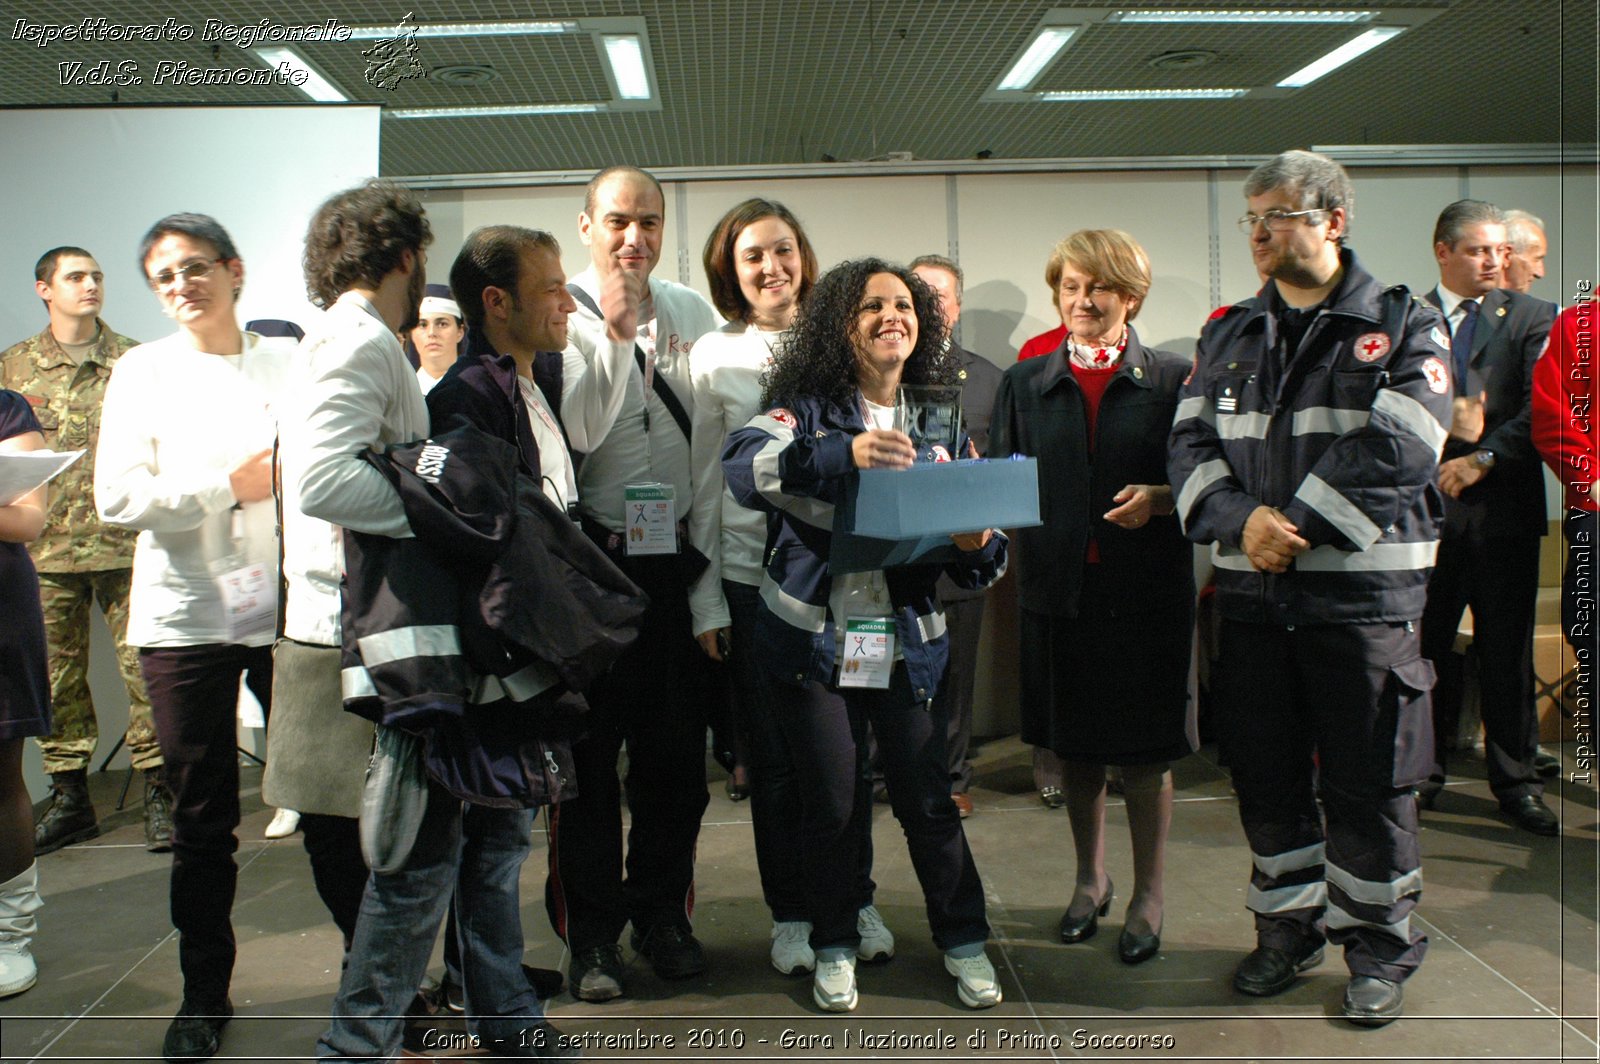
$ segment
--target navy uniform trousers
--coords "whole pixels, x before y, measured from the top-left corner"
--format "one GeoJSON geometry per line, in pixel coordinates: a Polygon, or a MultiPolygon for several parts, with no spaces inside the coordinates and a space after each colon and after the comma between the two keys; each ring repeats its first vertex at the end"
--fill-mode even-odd
{"type": "Polygon", "coordinates": [[[1254,912],[1258,944],[1294,952],[1325,939],[1343,947],[1350,973],[1402,982],[1420,965],[1428,940],[1409,925],[1422,886],[1413,785],[1427,776],[1432,754],[1431,667],[1421,655],[1414,623],[1275,626],[1224,619],[1221,629],[1216,691],[1222,738],[1254,864],[1246,904],[1254,912]]]}

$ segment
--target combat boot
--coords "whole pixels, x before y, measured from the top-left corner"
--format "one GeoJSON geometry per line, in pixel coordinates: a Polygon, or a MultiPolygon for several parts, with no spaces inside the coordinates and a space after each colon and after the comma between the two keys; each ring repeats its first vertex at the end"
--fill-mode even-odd
{"type": "Polygon", "coordinates": [[[66,846],[96,838],[100,833],[93,806],[88,794],[85,768],[51,774],[52,801],[35,828],[34,850],[36,855],[45,855],[66,846]]]}
{"type": "Polygon", "coordinates": [[[162,771],[158,768],[144,771],[144,826],[147,851],[154,853],[169,852],[172,848],[173,823],[172,818],[172,795],[165,783],[162,771]]]}

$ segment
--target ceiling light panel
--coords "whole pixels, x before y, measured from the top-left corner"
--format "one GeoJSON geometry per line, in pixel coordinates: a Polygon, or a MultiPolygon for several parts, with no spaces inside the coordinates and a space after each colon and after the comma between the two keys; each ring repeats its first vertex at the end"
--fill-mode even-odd
{"type": "Polygon", "coordinates": [[[1385,26],[1370,29],[1298,70],[1277,83],[1278,88],[1303,88],[1404,32],[1404,27],[1385,26]]]}
{"type": "Polygon", "coordinates": [[[314,101],[325,103],[348,103],[351,99],[329,79],[322,74],[293,49],[282,46],[253,48],[249,50],[264,66],[274,69],[284,66],[294,74],[294,87],[314,101]]]}
{"type": "MultiPolygon", "coordinates": [[[[498,22],[415,23],[415,37],[430,38],[551,35],[580,32],[577,21],[503,21],[498,22]]],[[[350,39],[362,40],[385,39],[395,36],[399,28],[399,23],[391,25],[367,25],[349,26],[350,39]]]]}
{"type": "Polygon", "coordinates": [[[1371,22],[1378,13],[1373,11],[1324,10],[1124,10],[1113,13],[1106,21],[1125,23],[1228,24],[1264,23],[1287,24],[1353,24],[1371,22]]]}
{"type": "Polygon", "coordinates": [[[601,38],[604,53],[612,71],[620,98],[628,100],[648,100],[653,96],[641,38],[635,34],[603,34],[601,38]]]}
{"type": "Polygon", "coordinates": [[[1077,26],[1042,27],[1002,78],[997,88],[1001,91],[1026,90],[1054,60],[1077,32],[1077,26]]]}
{"type": "Polygon", "coordinates": [[[1192,89],[1125,89],[1044,91],[1032,94],[1034,99],[1043,102],[1128,101],[1192,100],[1237,98],[1248,93],[1249,89],[1237,88],[1196,88],[1192,89]]]}

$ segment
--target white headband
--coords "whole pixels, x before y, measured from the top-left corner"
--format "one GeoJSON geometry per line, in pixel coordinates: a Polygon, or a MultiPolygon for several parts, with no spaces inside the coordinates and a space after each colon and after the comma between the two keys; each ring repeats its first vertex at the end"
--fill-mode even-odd
{"type": "Polygon", "coordinates": [[[463,317],[458,303],[452,299],[430,295],[423,298],[419,306],[419,315],[426,316],[435,313],[445,313],[461,321],[463,317]]]}

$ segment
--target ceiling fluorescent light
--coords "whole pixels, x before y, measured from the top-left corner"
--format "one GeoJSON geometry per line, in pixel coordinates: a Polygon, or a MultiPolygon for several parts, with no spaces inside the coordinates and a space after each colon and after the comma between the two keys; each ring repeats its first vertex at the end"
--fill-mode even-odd
{"type": "Polygon", "coordinates": [[[1151,89],[1047,91],[1034,94],[1036,100],[1043,102],[1121,101],[1145,101],[1195,99],[1228,99],[1245,95],[1250,90],[1239,88],[1195,89],[1151,89]]]}
{"type": "Polygon", "coordinates": [[[290,71],[296,88],[315,101],[326,103],[350,103],[349,97],[291,48],[278,46],[249,49],[251,53],[266,67],[276,69],[282,66],[290,71]]]}
{"type": "Polygon", "coordinates": [[[1357,58],[1403,32],[1404,27],[1389,26],[1370,29],[1278,82],[1277,88],[1300,88],[1306,86],[1357,58]]]}
{"type": "Polygon", "coordinates": [[[1040,31],[997,85],[999,90],[1025,90],[1050,64],[1075,34],[1077,27],[1046,27],[1040,31]]]}
{"type": "MultiPolygon", "coordinates": [[[[415,26],[415,36],[441,38],[458,37],[549,35],[578,32],[578,24],[572,21],[503,21],[487,22],[422,23],[415,26]]],[[[398,25],[360,25],[346,27],[350,32],[350,39],[368,40],[395,37],[398,32],[398,25]]]]}
{"type": "Polygon", "coordinates": [[[621,98],[632,100],[650,99],[652,95],[645,66],[641,38],[635,34],[601,35],[606,56],[609,63],[621,98]]]}
{"type": "Polygon", "coordinates": [[[384,117],[398,119],[429,119],[574,114],[598,113],[606,108],[600,103],[568,103],[564,104],[496,105],[398,109],[385,109],[384,117]]]}
{"type": "Polygon", "coordinates": [[[1218,23],[1345,24],[1371,21],[1377,13],[1368,11],[1331,10],[1126,10],[1114,13],[1108,21],[1124,23],[1218,23]]]}

